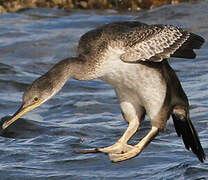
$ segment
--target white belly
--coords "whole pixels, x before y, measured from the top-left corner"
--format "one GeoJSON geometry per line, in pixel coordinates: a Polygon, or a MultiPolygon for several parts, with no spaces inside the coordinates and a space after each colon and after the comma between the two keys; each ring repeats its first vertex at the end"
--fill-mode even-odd
{"type": "Polygon", "coordinates": [[[135,64],[125,63],[118,59],[117,62],[113,63],[108,67],[108,71],[101,79],[114,87],[119,98],[120,102],[125,102],[123,101],[130,102],[137,110],[141,106],[145,107],[146,113],[151,117],[149,118],[154,118],[160,110],[164,102],[166,94],[166,84],[162,75],[159,71],[153,68],[140,64],[135,64]]]}

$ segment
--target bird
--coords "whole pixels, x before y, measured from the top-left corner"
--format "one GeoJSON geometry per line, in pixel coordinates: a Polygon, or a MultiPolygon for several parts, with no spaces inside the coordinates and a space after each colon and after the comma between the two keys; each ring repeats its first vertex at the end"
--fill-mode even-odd
{"type": "Polygon", "coordinates": [[[86,150],[81,150],[80,153],[96,153],[98,152],[107,154],[112,162],[117,162],[127,160],[135,157],[140,154],[151,141],[161,132],[165,130],[168,119],[172,116],[173,122],[177,135],[182,138],[186,149],[191,150],[198,158],[202,163],[206,158],[198,134],[191,121],[190,116],[188,99],[175,72],[169,64],[169,58],[179,58],[194,59],[196,56],[194,49],[200,49],[205,40],[200,36],[173,25],[161,24],[148,24],[137,21],[120,21],[106,24],[100,26],[87,32],[80,37],[76,56],[63,59],[56,64],[47,72],[34,81],[26,90],[23,95],[22,105],[13,116],[2,124],[2,128],[4,131],[14,122],[28,112],[46,102],[62,89],[65,83],[71,78],[83,81],[91,80],[99,78],[113,87],[118,98],[122,114],[124,119],[128,124],[127,129],[117,142],[112,145],[105,147],[98,147],[86,150]],[[133,145],[127,143],[138,130],[146,115],[149,117],[152,126],[146,136],[137,143],[133,145]]]}

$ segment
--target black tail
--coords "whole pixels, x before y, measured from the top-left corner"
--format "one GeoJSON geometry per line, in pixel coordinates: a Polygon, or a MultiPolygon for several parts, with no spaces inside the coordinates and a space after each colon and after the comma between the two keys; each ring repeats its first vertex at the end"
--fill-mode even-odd
{"type": "Polygon", "coordinates": [[[196,155],[201,162],[205,162],[204,161],[206,157],[204,151],[202,147],[197,133],[190,119],[186,119],[182,118],[176,114],[172,114],[172,116],[176,131],[179,137],[183,136],[182,137],[183,141],[185,145],[186,149],[190,150],[191,147],[192,152],[196,155]]]}
{"type": "Polygon", "coordinates": [[[196,55],[194,51],[192,50],[195,49],[200,49],[202,45],[205,41],[202,37],[192,33],[190,33],[190,35],[186,42],[177,50],[170,56],[172,57],[185,58],[192,59],[196,57],[196,55]]]}

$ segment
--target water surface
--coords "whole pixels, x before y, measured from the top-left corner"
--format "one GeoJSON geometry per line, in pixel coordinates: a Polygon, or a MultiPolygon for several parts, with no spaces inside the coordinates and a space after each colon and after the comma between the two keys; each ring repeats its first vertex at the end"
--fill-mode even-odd
{"type": "MultiPolygon", "coordinates": [[[[76,154],[72,151],[109,145],[117,141],[125,130],[127,125],[122,118],[116,96],[112,88],[99,80],[84,82],[69,80],[61,92],[49,101],[21,118],[9,128],[4,137],[0,137],[0,180],[31,180],[36,179],[40,180],[97,179],[193,179],[208,179],[208,162],[200,163],[196,157],[185,149],[181,139],[177,137],[171,118],[168,122],[166,131],[159,134],[151,144],[137,157],[130,160],[118,163],[111,163],[105,154],[76,154]]],[[[123,20],[137,20],[149,23],[160,23],[177,25],[202,36],[208,41],[208,2],[203,2],[166,6],[147,11],[130,13],[120,13],[112,10],[104,11],[66,11],[51,9],[36,9],[23,11],[15,14],[0,14],[0,118],[7,119],[14,113],[20,105],[23,92],[31,82],[48,70],[52,66],[63,58],[76,55],[76,49],[80,36],[89,30],[106,23],[123,20]]],[[[208,134],[207,128],[208,118],[208,92],[207,88],[208,80],[208,46],[206,42],[202,49],[197,50],[197,60],[178,59],[170,60],[172,67],[176,70],[190,101],[191,107],[191,118],[198,132],[206,154],[208,134]]],[[[148,132],[151,125],[147,117],[139,131],[130,142],[134,144],[148,132]]]]}

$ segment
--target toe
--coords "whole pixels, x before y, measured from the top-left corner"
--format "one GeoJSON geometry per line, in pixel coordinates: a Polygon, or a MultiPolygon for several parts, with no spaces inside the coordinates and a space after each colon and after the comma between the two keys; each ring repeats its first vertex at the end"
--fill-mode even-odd
{"type": "Polygon", "coordinates": [[[113,162],[117,162],[127,160],[132,158],[138,155],[140,155],[138,154],[142,151],[138,148],[136,147],[132,147],[134,148],[129,151],[124,153],[117,154],[119,153],[110,153],[108,154],[111,161],[113,162]]]}

